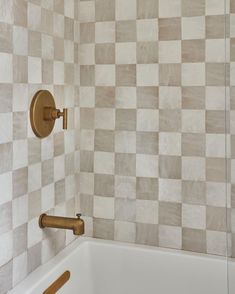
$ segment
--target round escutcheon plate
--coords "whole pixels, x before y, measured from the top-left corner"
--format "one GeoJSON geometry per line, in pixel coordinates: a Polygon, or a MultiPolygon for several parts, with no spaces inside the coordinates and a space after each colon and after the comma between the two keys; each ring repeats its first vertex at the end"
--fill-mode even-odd
{"type": "Polygon", "coordinates": [[[55,103],[54,98],[50,92],[46,90],[39,90],[34,96],[31,103],[30,110],[30,119],[32,128],[36,136],[40,138],[44,138],[50,135],[54,127],[55,121],[53,120],[45,120],[44,117],[44,110],[46,107],[50,107],[55,108],[55,103]]]}

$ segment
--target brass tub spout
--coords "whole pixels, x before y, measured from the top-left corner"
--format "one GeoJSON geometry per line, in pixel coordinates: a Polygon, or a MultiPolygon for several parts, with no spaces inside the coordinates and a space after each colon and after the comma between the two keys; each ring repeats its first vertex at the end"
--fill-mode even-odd
{"type": "Polygon", "coordinates": [[[84,221],[80,218],[81,216],[81,214],[77,214],[77,218],[60,217],[56,216],[49,216],[45,214],[42,214],[39,218],[39,224],[40,228],[57,228],[73,230],[74,235],[80,235],[84,234],[84,221]]]}

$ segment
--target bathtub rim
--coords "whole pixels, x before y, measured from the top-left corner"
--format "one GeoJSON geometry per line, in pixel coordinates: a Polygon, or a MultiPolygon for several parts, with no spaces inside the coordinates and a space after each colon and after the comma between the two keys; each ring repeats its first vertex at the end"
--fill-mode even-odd
{"type": "Polygon", "coordinates": [[[46,276],[54,274],[53,272],[69,259],[71,255],[76,254],[76,251],[83,248],[85,246],[99,245],[117,247],[121,249],[128,249],[130,248],[142,251],[143,252],[153,252],[175,256],[182,256],[190,258],[195,258],[205,260],[205,259],[218,262],[222,264],[223,262],[229,263],[230,266],[235,267],[235,259],[230,258],[225,256],[221,256],[202,253],[198,253],[176,249],[166,248],[128,243],[110,240],[106,240],[88,237],[79,237],[65,247],[65,248],[52,258],[37,268],[27,276],[13,288],[6,293],[11,294],[18,294],[27,293],[24,291],[30,291],[30,289],[36,288],[46,276]]]}

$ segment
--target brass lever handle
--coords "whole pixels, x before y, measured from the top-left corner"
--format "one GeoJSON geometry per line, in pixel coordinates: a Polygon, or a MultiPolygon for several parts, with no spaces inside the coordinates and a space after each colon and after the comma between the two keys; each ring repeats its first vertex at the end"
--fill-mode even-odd
{"type": "Polygon", "coordinates": [[[62,112],[58,109],[50,107],[44,107],[44,116],[43,114],[44,120],[50,121],[55,120],[61,117],[63,117],[63,129],[67,129],[67,126],[68,112],[67,108],[63,108],[63,112],[62,112]]]}

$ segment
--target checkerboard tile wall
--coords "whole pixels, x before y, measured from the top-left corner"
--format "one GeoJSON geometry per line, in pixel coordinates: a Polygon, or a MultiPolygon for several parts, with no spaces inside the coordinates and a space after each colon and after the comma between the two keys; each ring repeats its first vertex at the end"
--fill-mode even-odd
{"type": "Polygon", "coordinates": [[[69,232],[54,230],[40,230],[38,226],[38,216],[44,212],[63,215],[74,215],[76,211],[75,201],[77,200],[77,178],[79,170],[79,119],[77,115],[79,108],[78,94],[80,81],[78,59],[79,27],[78,16],[79,0],[68,0],[64,1],[58,0],[35,1],[15,0],[0,0],[0,118],[1,122],[0,133],[0,183],[1,187],[0,208],[0,293],[4,293],[23,279],[32,271],[41,264],[47,261],[73,240],[73,235],[69,232]],[[36,138],[32,132],[29,121],[28,111],[31,100],[35,92],[41,88],[50,90],[55,95],[56,105],[60,108],[67,107],[69,111],[69,127],[67,131],[62,131],[62,122],[57,122],[55,129],[48,138],[41,140],[36,138]]]}
{"type": "MultiPolygon", "coordinates": [[[[209,0],[86,0],[80,2],[80,23],[81,105],[81,142],[80,205],[82,213],[86,215],[89,234],[95,237],[144,244],[188,250],[219,255],[227,255],[227,216],[230,212],[230,204],[226,196],[227,175],[226,170],[228,165],[226,148],[225,73],[227,90],[229,87],[229,58],[230,40],[227,32],[225,45],[225,20],[229,19],[229,1],[227,1],[227,14],[225,18],[225,1],[209,0]],[[225,68],[225,55],[228,59],[225,68]]],[[[231,13],[235,6],[231,0],[231,13]]],[[[233,13],[231,19],[233,28],[233,13]]]]}

